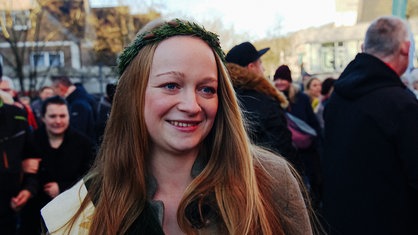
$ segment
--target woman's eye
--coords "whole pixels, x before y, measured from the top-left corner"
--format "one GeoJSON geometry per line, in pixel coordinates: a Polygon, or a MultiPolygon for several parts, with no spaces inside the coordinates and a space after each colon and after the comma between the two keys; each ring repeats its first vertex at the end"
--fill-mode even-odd
{"type": "Polygon", "coordinates": [[[215,94],[216,92],[215,88],[211,87],[205,87],[201,89],[203,90],[202,91],[205,93],[211,94],[215,94]]]}
{"type": "Polygon", "coordinates": [[[163,87],[167,89],[172,90],[178,87],[175,83],[167,83],[169,84],[165,84],[163,87]]]}

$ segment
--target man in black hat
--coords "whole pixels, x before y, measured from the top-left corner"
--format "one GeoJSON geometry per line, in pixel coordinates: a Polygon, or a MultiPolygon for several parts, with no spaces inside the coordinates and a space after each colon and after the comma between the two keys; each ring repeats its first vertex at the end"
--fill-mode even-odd
{"type": "Polygon", "coordinates": [[[265,48],[258,51],[256,49],[250,42],[244,42],[235,46],[230,50],[226,56],[226,61],[232,63],[239,65],[246,68],[250,71],[255,73],[260,76],[264,77],[264,68],[261,61],[260,57],[266,53],[270,48],[265,48]]]}
{"type": "Polygon", "coordinates": [[[291,134],[287,127],[287,123],[283,110],[288,104],[286,97],[272,85],[273,84],[264,77],[264,69],[260,57],[267,52],[269,48],[258,50],[249,42],[245,42],[233,47],[226,55],[227,67],[235,90],[243,111],[245,119],[249,121],[247,128],[250,138],[257,144],[278,153],[295,165],[300,170],[301,163],[296,158],[296,150],[292,145],[291,134]]]}

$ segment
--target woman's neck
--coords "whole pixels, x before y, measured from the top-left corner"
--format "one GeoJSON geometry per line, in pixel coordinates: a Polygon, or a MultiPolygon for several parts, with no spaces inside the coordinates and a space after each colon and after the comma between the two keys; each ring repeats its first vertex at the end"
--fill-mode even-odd
{"type": "Polygon", "coordinates": [[[155,177],[158,183],[158,188],[163,191],[167,190],[172,192],[172,189],[177,189],[184,190],[192,180],[191,173],[192,167],[196,159],[197,154],[191,154],[180,156],[167,153],[163,153],[155,153],[151,158],[151,168],[153,176],[155,177]]]}
{"type": "Polygon", "coordinates": [[[182,233],[177,222],[177,213],[178,207],[186,189],[193,179],[191,175],[191,170],[197,155],[198,154],[191,154],[182,156],[165,153],[154,154],[151,157],[151,171],[157,182],[157,190],[153,197],[153,200],[162,201],[164,205],[163,222],[162,226],[165,234],[182,234],[182,233]]]}

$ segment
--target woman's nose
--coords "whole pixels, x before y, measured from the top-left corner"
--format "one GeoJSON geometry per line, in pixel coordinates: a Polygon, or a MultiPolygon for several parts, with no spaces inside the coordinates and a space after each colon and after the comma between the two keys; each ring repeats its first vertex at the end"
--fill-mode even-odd
{"type": "Polygon", "coordinates": [[[178,105],[178,109],[185,112],[196,113],[201,111],[201,108],[198,101],[198,96],[195,91],[185,91],[183,95],[180,98],[181,100],[178,105]]]}

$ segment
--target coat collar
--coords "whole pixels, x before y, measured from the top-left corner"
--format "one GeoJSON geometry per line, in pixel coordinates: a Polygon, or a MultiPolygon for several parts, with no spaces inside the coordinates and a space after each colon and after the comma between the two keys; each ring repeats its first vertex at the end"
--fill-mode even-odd
{"type": "Polygon", "coordinates": [[[246,68],[233,63],[227,63],[226,66],[228,70],[231,80],[235,89],[240,89],[255,90],[269,96],[273,99],[277,100],[280,104],[283,109],[287,108],[288,102],[286,96],[281,92],[275,88],[271,81],[250,71],[246,68]]]}

